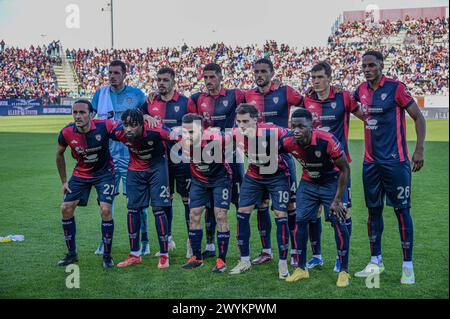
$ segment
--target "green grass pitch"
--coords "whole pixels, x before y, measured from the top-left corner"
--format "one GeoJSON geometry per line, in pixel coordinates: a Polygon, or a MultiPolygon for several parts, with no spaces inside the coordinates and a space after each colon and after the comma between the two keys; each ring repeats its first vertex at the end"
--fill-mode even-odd
{"type": "MultiPolygon", "coordinates": [[[[310,271],[310,279],[290,284],[278,279],[276,261],[255,267],[240,276],[211,273],[214,260],[207,260],[204,267],[189,271],[180,269],[185,260],[186,233],[182,203],[177,194],[174,203],[173,232],[177,247],[171,255],[169,269],[157,270],[157,257],[153,257],[157,247],[153,216],[149,216],[151,255],[143,258],[143,264],[129,268],[104,271],[101,266],[101,257],[93,254],[100,240],[100,219],[93,190],[89,205],[76,211],[78,249],[80,257],[80,289],[67,289],[65,283],[68,273],[54,264],[66,251],[61,227],[59,207],[61,202],[60,183],[55,164],[55,156],[57,133],[71,118],[66,116],[48,116],[44,117],[0,117],[0,236],[11,234],[25,234],[25,241],[0,244],[0,298],[209,298],[449,298],[449,250],[448,163],[448,120],[429,120],[425,156],[425,166],[421,172],[413,175],[412,190],[412,212],[415,230],[414,262],[417,284],[407,287],[400,284],[402,258],[397,221],[392,208],[385,208],[385,229],[383,239],[383,254],[386,270],[380,277],[380,289],[367,289],[363,279],[352,277],[350,286],[345,289],[335,288],[336,274],[332,272],[335,253],[335,246],[331,226],[323,225],[323,251],[325,262],[323,269],[310,271]]],[[[361,177],[363,145],[361,122],[351,120],[350,149],[353,160],[351,165],[354,227],[351,243],[350,270],[352,274],[365,266],[369,258],[369,247],[367,235],[367,211],[364,205],[361,177]]],[[[121,196],[117,199],[113,256],[116,263],[126,257],[129,249],[126,226],[125,198],[121,196]]],[[[228,259],[229,268],[239,260],[235,236],[235,208],[229,211],[231,235],[228,259]]],[[[260,245],[254,213],[252,219],[251,255],[259,253],[260,245]]],[[[408,120],[408,137],[414,138],[414,128],[408,120]]],[[[272,228],[272,246],[276,249],[275,227],[272,228]]],[[[70,174],[74,161],[68,158],[68,174],[70,174]]],[[[408,146],[414,151],[414,141],[408,146]]]]}

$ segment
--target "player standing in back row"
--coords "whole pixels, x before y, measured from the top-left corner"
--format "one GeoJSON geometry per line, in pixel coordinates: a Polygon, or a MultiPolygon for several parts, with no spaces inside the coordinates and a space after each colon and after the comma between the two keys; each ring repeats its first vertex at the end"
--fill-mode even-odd
{"type": "Polygon", "coordinates": [[[374,273],[380,273],[384,271],[381,253],[381,239],[384,226],[382,215],[385,197],[387,205],[393,207],[398,220],[403,256],[402,284],[414,284],[415,280],[412,261],[413,245],[413,224],[410,212],[411,178],[411,168],[406,137],[406,129],[405,110],[415,122],[415,126],[417,139],[416,146],[412,159],[412,172],[418,172],[424,164],[424,143],[426,131],[426,124],[417,104],[402,82],[384,76],[382,72],[384,67],[382,54],[377,51],[367,51],[362,58],[362,70],[367,81],[359,85],[355,93],[355,99],[361,103],[361,109],[364,118],[365,140],[365,148],[363,168],[363,182],[366,205],[369,212],[368,227],[371,255],[371,260],[365,269],[354,275],[358,277],[366,277],[374,273]]]}
{"type": "MultiPolygon", "coordinates": [[[[274,68],[272,62],[268,59],[264,58],[256,61],[253,68],[254,78],[257,86],[256,88],[245,92],[245,103],[254,104],[259,111],[259,121],[261,122],[274,124],[285,129],[289,127],[289,120],[292,107],[301,105],[303,99],[299,92],[298,92],[288,85],[277,87],[272,80],[274,76],[274,68]]],[[[269,212],[268,202],[267,200],[260,206],[258,206],[258,228],[263,249],[260,255],[252,261],[252,264],[257,265],[264,263],[272,259],[271,240],[271,220],[269,212]]],[[[291,246],[293,242],[293,230],[295,227],[295,197],[297,184],[295,163],[291,155],[287,154],[283,154],[284,160],[288,164],[290,179],[290,200],[288,210],[288,220],[291,239],[291,246]]],[[[295,258],[296,252],[292,247],[291,252],[291,263],[295,258]]]]}
{"type": "MultiPolygon", "coordinates": [[[[350,92],[344,90],[338,92],[331,86],[332,74],[331,66],[327,62],[323,61],[313,66],[310,74],[313,86],[313,90],[309,95],[305,96],[303,106],[312,113],[312,125],[313,129],[318,129],[332,133],[338,140],[346,155],[348,163],[352,162],[351,161],[348,144],[348,135],[350,115],[353,114],[361,118],[363,114],[359,111],[358,104],[354,99],[350,92]]],[[[323,266],[323,261],[321,247],[321,239],[322,227],[321,210],[319,210],[317,220],[313,220],[309,221],[309,234],[313,256],[307,263],[307,269],[323,266]]],[[[348,184],[345,188],[347,201],[346,206],[348,215],[345,222],[350,236],[352,231],[351,206],[351,182],[349,175],[348,184]]],[[[340,268],[338,255],[337,256],[334,269],[337,273],[340,268]]]]}

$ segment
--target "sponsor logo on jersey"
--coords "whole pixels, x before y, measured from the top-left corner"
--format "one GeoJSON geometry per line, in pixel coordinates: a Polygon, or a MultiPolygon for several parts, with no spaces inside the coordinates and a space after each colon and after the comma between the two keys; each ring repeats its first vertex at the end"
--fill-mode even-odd
{"type": "Polygon", "coordinates": [[[378,129],[377,122],[379,122],[375,119],[370,119],[366,120],[367,125],[366,126],[365,125],[366,129],[370,130],[374,130],[378,129]]]}

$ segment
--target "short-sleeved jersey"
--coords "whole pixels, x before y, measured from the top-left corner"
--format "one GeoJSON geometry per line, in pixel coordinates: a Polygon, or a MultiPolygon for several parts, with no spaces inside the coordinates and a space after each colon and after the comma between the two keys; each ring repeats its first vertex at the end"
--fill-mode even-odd
{"type": "Polygon", "coordinates": [[[191,96],[191,99],[196,106],[198,114],[202,116],[204,120],[204,128],[213,127],[219,127],[222,131],[226,128],[231,128],[234,126],[236,114],[235,111],[238,106],[244,101],[244,92],[238,89],[226,89],[222,87],[218,95],[211,95],[208,93],[196,93],[191,96]]]}
{"type": "MultiPolygon", "coordinates": [[[[113,108],[113,113],[107,119],[113,119],[120,122],[121,120],[121,115],[128,109],[140,108],[145,103],[145,94],[140,89],[129,86],[126,85],[122,90],[116,91],[110,88],[110,96],[113,108]]],[[[124,168],[127,167],[129,159],[129,154],[127,148],[122,143],[116,142],[110,142],[110,151],[116,165],[124,168]]],[[[100,94],[100,89],[95,92],[92,102],[93,108],[97,113],[100,94]]]]}
{"type": "Polygon", "coordinates": [[[77,162],[73,172],[73,176],[84,178],[92,178],[115,172],[109,149],[109,140],[112,136],[112,132],[117,125],[117,122],[106,120],[99,120],[93,119],[90,124],[90,130],[86,133],[79,133],[75,123],[71,123],[61,130],[58,139],[58,144],[65,147],[70,146],[72,156],[77,162]]]}
{"type": "Polygon", "coordinates": [[[414,103],[414,99],[408,91],[403,83],[393,79],[383,76],[378,88],[374,91],[367,82],[360,84],[356,90],[354,96],[357,101],[361,104],[361,110],[364,116],[365,142],[365,147],[364,162],[401,162],[409,160],[409,156],[406,137],[406,129],[405,110],[414,103]]]}
{"type": "Polygon", "coordinates": [[[231,169],[225,158],[225,154],[226,144],[230,142],[230,139],[226,137],[220,132],[209,130],[205,130],[200,144],[201,145],[196,151],[191,144],[189,151],[189,154],[186,154],[190,160],[190,169],[192,177],[201,182],[208,183],[227,175],[231,177],[232,173],[231,169]],[[214,153],[218,151],[222,152],[219,155],[214,153]]]}
{"type": "MultiPolygon", "coordinates": [[[[124,112],[128,109],[140,108],[145,102],[145,95],[140,89],[131,87],[126,85],[122,90],[116,91],[110,88],[110,95],[113,108],[115,114],[111,114],[113,119],[119,121],[123,112],[124,112]]],[[[96,91],[92,100],[92,106],[97,113],[99,100],[100,93],[100,89],[96,91]]]]}
{"type": "Polygon", "coordinates": [[[147,171],[152,167],[152,162],[166,155],[167,150],[163,141],[169,141],[170,137],[170,132],[168,129],[161,126],[157,126],[151,129],[145,123],[143,134],[143,136],[131,143],[126,138],[123,124],[119,124],[112,132],[112,138],[123,143],[128,147],[130,154],[130,160],[128,165],[128,169],[134,171],[147,171]]]}
{"type": "Polygon", "coordinates": [[[348,145],[348,136],[350,113],[356,112],[358,109],[358,104],[351,94],[347,91],[343,91],[336,94],[331,87],[329,97],[324,100],[320,100],[315,92],[313,97],[305,96],[303,106],[311,112],[313,120],[313,128],[318,129],[332,133],[339,141],[347,156],[348,161],[351,162],[348,145]]]}
{"type": "Polygon", "coordinates": [[[233,129],[233,134],[236,147],[242,150],[249,159],[249,164],[246,174],[251,177],[257,179],[261,179],[271,177],[281,172],[287,176],[289,175],[288,165],[281,155],[278,151],[279,143],[282,137],[287,134],[287,130],[279,126],[266,123],[258,123],[257,126],[256,138],[249,141],[249,138],[241,134],[238,127],[233,129]],[[264,174],[261,170],[262,167],[267,167],[270,165],[276,165],[276,171],[272,174],[264,174]],[[267,158],[276,158],[276,164],[267,162],[267,158]],[[250,148],[250,142],[254,144],[250,148]],[[263,155],[265,159],[260,157],[259,155],[263,155]],[[276,152],[276,154],[272,154],[272,152],[276,152]]]}
{"type": "Polygon", "coordinates": [[[260,92],[259,88],[252,89],[245,92],[245,99],[247,103],[254,104],[259,109],[261,118],[260,117],[261,122],[270,123],[286,128],[288,127],[291,106],[299,106],[302,102],[303,99],[300,93],[289,86],[282,86],[275,90],[273,82],[272,82],[269,93],[264,94],[260,92]]]}
{"type": "Polygon", "coordinates": [[[147,114],[156,119],[164,125],[170,128],[182,125],[182,118],[185,114],[190,113],[197,113],[196,107],[191,100],[175,91],[173,96],[171,100],[166,102],[162,100],[161,95],[158,94],[155,98],[151,104],[148,99],[142,107],[143,114],[147,114]]]}
{"type": "Polygon", "coordinates": [[[299,161],[303,168],[302,178],[310,182],[317,183],[324,183],[331,179],[336,177],[339,173],[339,169],[335,166],[334,161],[341,157],[344,153],[337,138],[331,133],[319,130],[313,129],[310,145],[302,146],[298,143],[292,133],[289,133],[283,137],[280,146],[280,152],[290,153],[299,161]]]}

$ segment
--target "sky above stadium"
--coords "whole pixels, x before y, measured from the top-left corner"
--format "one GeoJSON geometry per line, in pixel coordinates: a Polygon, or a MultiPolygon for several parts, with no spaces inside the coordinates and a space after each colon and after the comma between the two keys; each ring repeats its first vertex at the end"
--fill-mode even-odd
{"type": "MultiPolygon", "coordinates": [[[[179,46],[185,42],[189,45],[206,45],[219,41],[234,45],[260,44],[269,39],[299,47],[324,45],[331,32],[331,27],[343,11],[364,10],[369,4],[376,4],[382,9],[440,6],[448,6],[447,0],[317,0],[311,1],[289,0],[172,0],[168,1],[114,0],[114,31],[115,47],[136,48],[144,47],[179,46]]],[[[0,42],[3,38],[8,45],[19,46],[48,43],[53,40],[60,40],[66,48],[103,48],[111,46],[111,32],[110,13],[101,10],[107,8],[108,0],[0,0],[0,42]]]]}

